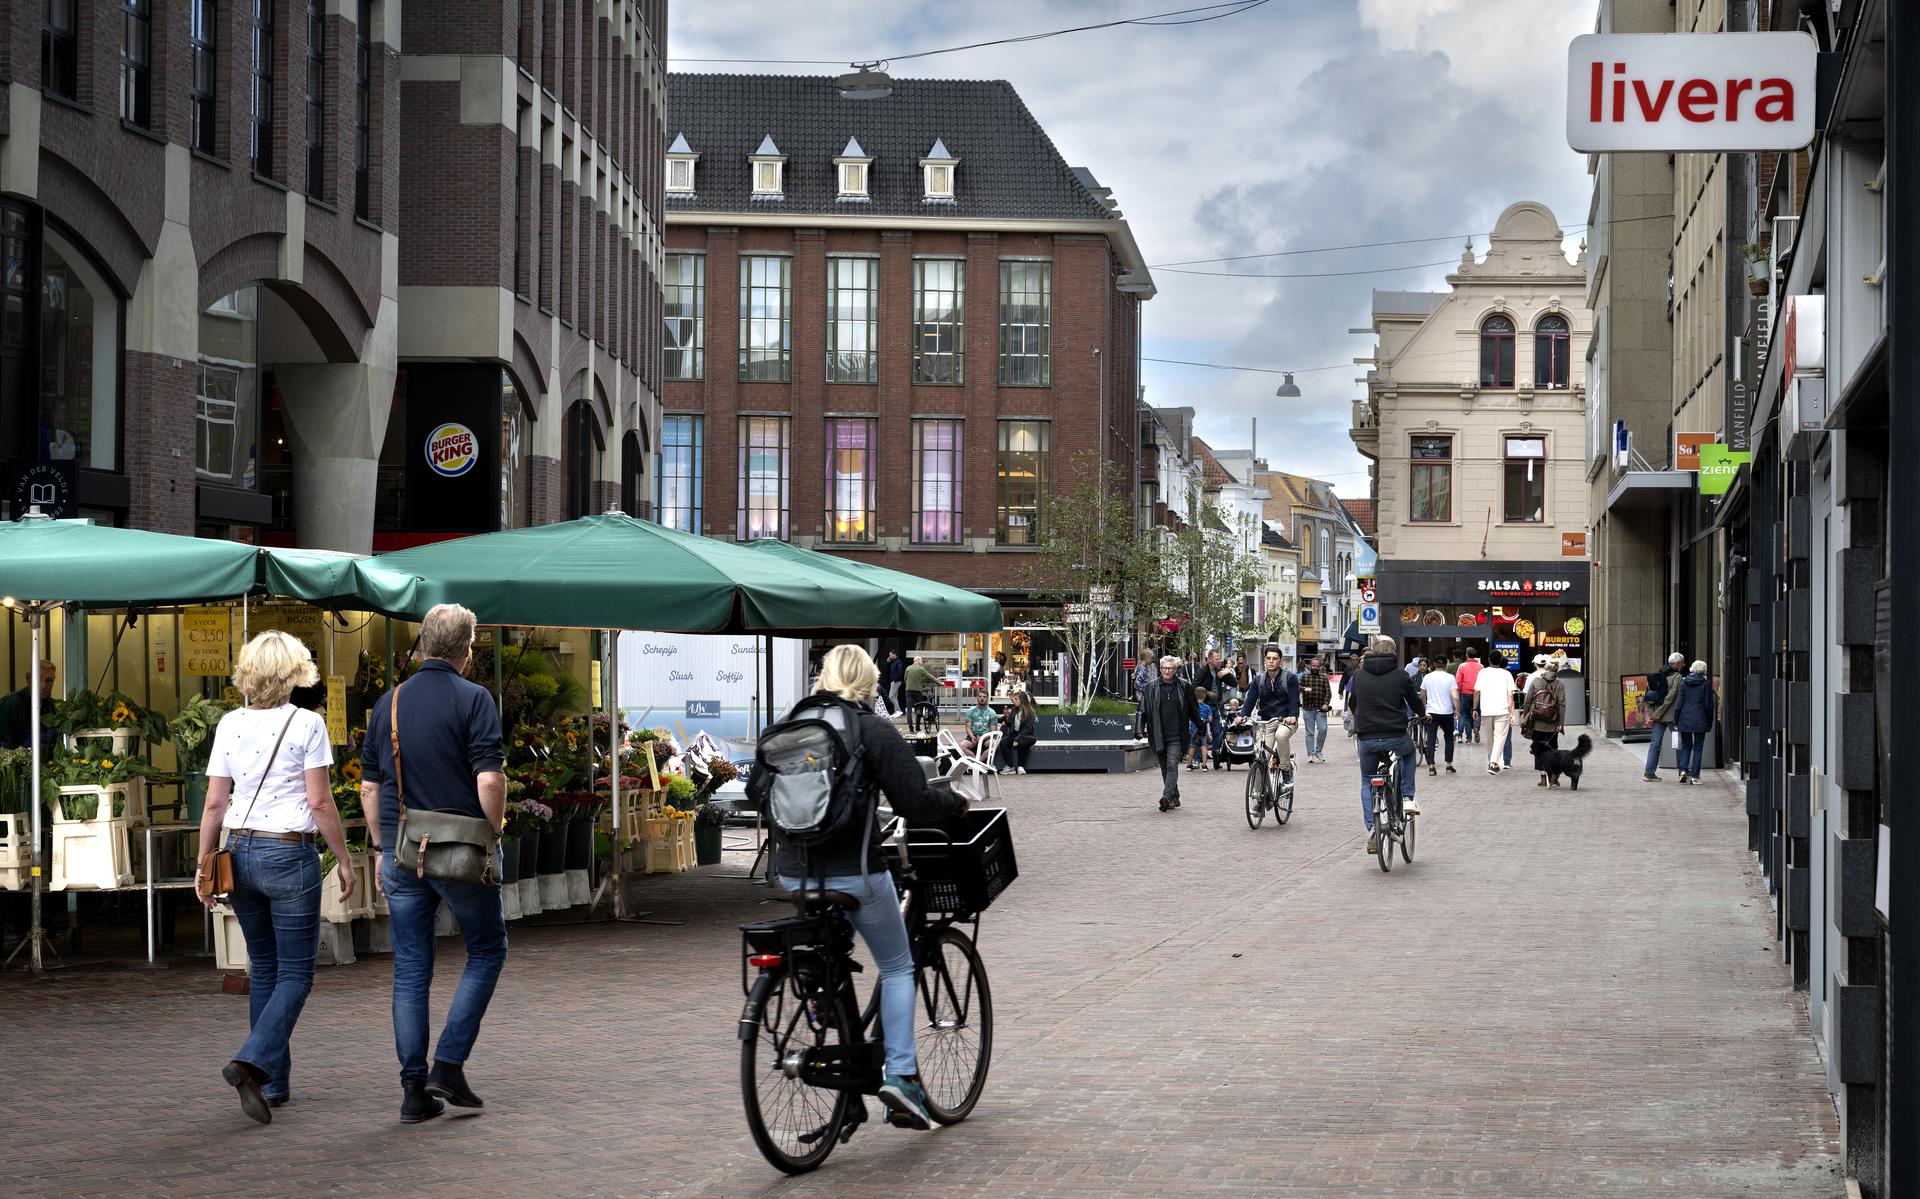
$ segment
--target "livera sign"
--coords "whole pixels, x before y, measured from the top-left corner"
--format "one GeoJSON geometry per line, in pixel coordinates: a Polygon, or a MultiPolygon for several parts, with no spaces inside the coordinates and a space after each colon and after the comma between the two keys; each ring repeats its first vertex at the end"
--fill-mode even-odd
{"type": "Polygon", "coordinates": [[[1815,130],[1817,47],[1812,37],[1798,32],[1680,34],[1593,34],[1574,38],[1569,51],[1567,134],[1571,148],[1586,153],[1617,151],[1697,152],[1795,150],[1809,145],[1815,130]]]}

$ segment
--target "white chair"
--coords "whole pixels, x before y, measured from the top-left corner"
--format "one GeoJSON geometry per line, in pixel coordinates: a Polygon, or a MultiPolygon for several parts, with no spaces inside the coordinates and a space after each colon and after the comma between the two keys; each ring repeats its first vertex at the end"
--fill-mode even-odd
{"type": "Polygon", "coordinates": [[[992,799],[993,780],[997,772],[994,762],[1002,737],[1002,731],[997,728],[980,738],[974,753],[961,752],[958,764],[979,782],[983,799],[992,799]]]}

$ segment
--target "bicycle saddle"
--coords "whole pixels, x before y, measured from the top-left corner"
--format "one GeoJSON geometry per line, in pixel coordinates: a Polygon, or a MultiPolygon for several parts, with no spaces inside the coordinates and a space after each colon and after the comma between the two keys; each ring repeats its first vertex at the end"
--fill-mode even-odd
{"type": "Polygon", "coordinates": [[[786,892],[788,900],[797,908],[816,910],[831,906],[846,911],[858,910],[862,904],[858,898],[846,892],[837,890],[808,890],[786,892]]]}

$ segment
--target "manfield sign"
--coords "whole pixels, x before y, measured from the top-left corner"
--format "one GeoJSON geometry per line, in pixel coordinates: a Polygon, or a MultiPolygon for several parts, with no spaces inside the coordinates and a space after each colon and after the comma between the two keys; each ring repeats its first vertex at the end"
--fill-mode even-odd
{"type": "Polygon", "coordinates": [[[1567,133],[1570,147],[1584,153],[1616,151],[1696,152],[1794,150],[1808,146],[1815,132],[1818,47],[1811,36],[1796,32],[1681,34],[1591,34],[1574,38],[1569,51],[1567,133]]]}

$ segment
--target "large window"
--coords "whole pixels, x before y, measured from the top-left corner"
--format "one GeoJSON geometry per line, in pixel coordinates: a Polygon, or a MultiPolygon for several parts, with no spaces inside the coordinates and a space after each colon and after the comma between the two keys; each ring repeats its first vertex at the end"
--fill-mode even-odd
{"type": "Polygon", "coordinates": [[[1000,420],[998,427],[997,497],[997,544],[1014,546],[1033,546],[1039,543],[1042,533],[1042,519],[1048,491],[1049,425],[1046,421],[1026,420],[1000,420]]]}
{"type": "Polygon", "coordinates": [[[1002,261],[1000,267],[998,382],[1002,385],[1047,385],[1050,381],[1050,296],[1051,262],[1042,261],[1002,261]]]}
{"type": "Polygon", "coordinates": [[[741,258],[739,376],[740,381],[789,382],[791,377],[791,259],[781,256],[750,256],[741,258]]]}
{"type": "Polygon", "coordinates": [[[306,93],[306,194],[319,198],[324,195],[325,174],[324,133],[326,31],[325,5],[319,0],[308,0],[307,14],[306,93]]]}
{"type": "Polygon", "coordinates": [[[273,93],[274,23],[274,0],[252,0],[250,91],[249,111],[251,116],[250,157],[252,168],[259,175],[271,178],[274,173],[273,145],[274,129],[273,93]]]}
{"type": "Polygon", "coordinates": [[[704,254],[667,254],[663,287],[665,322],[664,340],[666,377],[673,380],[698,380],[704,378],[704,315],[705,259],[704,254]]]}
{"type": "Polygon", "coordinates": [[[190,43],[191,65],[189,114],[189,144],[191,148],[210,155],[216,153],[216,32],[218,24],[218,0],[193,0],[190,24],[190,43]]]}
{"type": "Polygon", "coordinates": [[[875,538],[874,509],[875,498],[874,449],[876,421],[872,418],[829,418],[826,423],[826,503],[825,539],[830,542],[870,542],[875,538]]]}
{"type": "Polygon", "coordinates": [[[151,0],[120,0],[121,33],[119,107],[122,119],[143,127],[151,126],[150,92],[151,66],[151,0]]]}
{"type": "Polygon", "coordinates": [[[1511,318],[1498,315],[1487,318],[1481,327],[1480,340],[1481,364],[1481,386],[1485,388],[1510,389],[1515,386],[1515,328],[1511,318]]]}
{"type": "Polygon", "coordinates": [[[1550,315],[1541,319],[1535,329],[1535,385],[1542,389],[1567,389],[1570,385],[1570,362],[1571,344],[1569,324],[1563,316],[1550,315]]]}
{"type": "Polygon", "coordinates": [[[355,39],[355,212],[361,219],[371,219],[369,177],[370,149],[371,59],[373,41],[371,0],[358,0],[355,39]]]}
{"type": "Polygon", "coordinates": [[[740,540],[771,538],[785,540],[788,536],[788,440],[789,418],[781,416],[753,416],[738,418],[739,476],[737,536],[740,540]]]}
{"type": "Polygon", "coordinates": [[[838,383],[872,383],[877,381],[876,335],[877,331],[878,260],[861,257],[832,257],[827,260],[828,306],[826,381],[838,383]]]}
{"type": "Polygon", "coordinates": [[[41,53],[42,85],[48,91],[70,99],[77,95],[77,0],[44,0],[41,53]]]}
{"type": "Polygon", "coordinates": [[[912,540],[919,543],[958,544],[962,539],[961,505],[962,421],[954,419],[923,419],[914,421],[912,427],[912,540]]]}
{"type": "Polygon", "coordinates": [[[660,462],[657,472],[656,519],[668,527],[696,534],[701,531],[702,515],[701,495],[703,418],[697,415],[669,414],[662,417],[660,462]]]}
{"type": "Polygon", "coordinates": [[[258,472],[258,382],[257,377],[258,287],[250,286],[227,295],[210,306],[200,317],[200,351],[196,411],[196,475],[207,482],[250,490],[256,489],[258,472]]]}
{"type": "Polygon", "coordinates": [[[600,456],[604,446],[603,435],[591,404],[584,400],[577,400],[571,405],[566,413],[564,459],[566,486],[566,510],[570,520],[595,514],[597,483],[599,479],[600,456]]]}
{"type": "Polygon", "coordinates": [[[1409,519],[1415,522],[1451,522],[1451,484],[1453,439],[1449,436],[1417,436],[1412,438],[1409,519]]]}
{"type": "Polygon", "coordinates": [[[913,383],[956,384],[964,381],[964,263],[958,260],[923,259],[914,262],[914,306],[913,383]]]}
{"type": "Polygon", "coordinates": [[[1543,521],[1546,490],[1545,438],[1508,436],[1504,440],[1504,518],[1507,522],[1536,523],[1543,521]]]}
{"type": "Polygon", "coordinates": [[[40,448],[45,459],[74,461],[78,465],[104,470],[116,470],[121,349],[120,299],[100,272],[70,242],[49,228],[45,234],[41,263],[40,448]]]}

